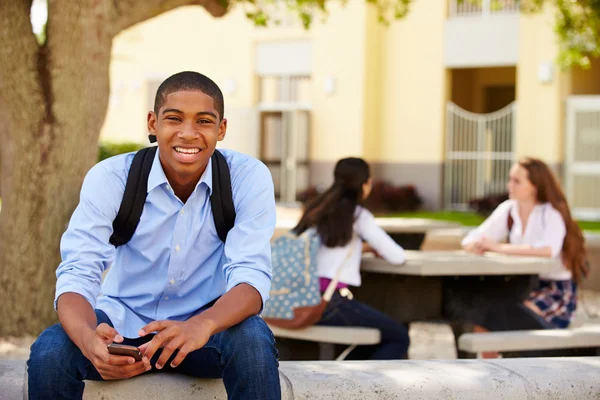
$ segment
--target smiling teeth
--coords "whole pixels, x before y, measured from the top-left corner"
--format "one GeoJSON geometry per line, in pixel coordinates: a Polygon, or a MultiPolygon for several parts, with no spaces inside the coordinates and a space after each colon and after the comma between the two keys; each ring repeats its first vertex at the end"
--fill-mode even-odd
{"type": "Polygon", "coordinates": [[[195,154],[199,152],[201,150],[197,148],[192,149],[188,149],[179,147],[175,147],[175,150],[180,153],[189,154],[195,154]]]}

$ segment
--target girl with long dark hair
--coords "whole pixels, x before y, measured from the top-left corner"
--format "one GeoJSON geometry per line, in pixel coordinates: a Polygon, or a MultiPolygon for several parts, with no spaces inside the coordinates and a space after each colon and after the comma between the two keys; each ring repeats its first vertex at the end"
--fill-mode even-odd
{"type": "Polygon", "coordinates": [[[361,158],[346,158],[339,161],[335,167],[333,185],[307,205],[298,224],[293,230],[297,235],[311,228],[316,229],[322,244],[317,255],[317,261],[322,293],[326,290],[333,278],[338,277],[338,284],[335,292],[324,313],[319,325],[368,327],[379,329],[381,333],[381,344],[373,346],[359,346],[348,355],[347,359],[406,359],[409,343],[408,331],[405,326],[382,313],[353,299],[348,287],[361,285],[360,266],[362,251],[372,251],[391,263],[400,264],[404,262],[404,250],[390,238],[384,230],[376,224],[374,216],[360,205],[369,194],[372,188],[369,165],[361,158]]]}

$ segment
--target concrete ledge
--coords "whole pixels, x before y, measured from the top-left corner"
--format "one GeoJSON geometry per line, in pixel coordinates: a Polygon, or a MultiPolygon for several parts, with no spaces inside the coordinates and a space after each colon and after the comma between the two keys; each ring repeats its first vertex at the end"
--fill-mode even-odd
{"type": "Polygon", "coordinates": [[[25,361],[9,360],[0,360],[0,397],[7,400],[18,399],[26,399],[26,365],[25,361]]]}
{"type": "MultiPolygon", "coordinates": [[[[465,400],[494,399],[596,399],[600,397],[600,357],[578,358],[516,359],[432,361],[286,362],[281,363],[281,370],[283,399],[416,399],[446,399],[465,400]]],[[[117,382],[87,382],[84,399],[91,400],[129,399],[133,400],[174,399],[180,400],[204,398],[227,399],[221,380],[204,380],[163,373],[157,373],[117,382]]],[[[25,361],[0,361],[0,391],[3,400],[22,399],[25,381],[25,361]]]]}

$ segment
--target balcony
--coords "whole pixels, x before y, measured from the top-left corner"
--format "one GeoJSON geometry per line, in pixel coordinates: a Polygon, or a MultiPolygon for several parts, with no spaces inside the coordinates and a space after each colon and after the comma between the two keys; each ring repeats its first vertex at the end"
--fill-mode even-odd
{"type": "Polygon", "coordinates": [[[449,13],[445,28],[445,49],[444,60],[446,68],[460,68],[514,66],[518,63],[519,43],[519,4],[512,0],[491,0],[469,1],[449,0],[449,13]]]}

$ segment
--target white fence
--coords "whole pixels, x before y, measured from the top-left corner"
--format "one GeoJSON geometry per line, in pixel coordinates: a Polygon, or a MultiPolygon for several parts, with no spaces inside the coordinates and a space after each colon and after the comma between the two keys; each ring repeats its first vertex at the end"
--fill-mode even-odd
{"type": "Polygon", "coordinates": [[[515,0],[449,0],[449,18],[468,16],[481,16],[516,13],[519,11],[519,2],[515,0]]]}
{"type": "Polygon", "coordinates": [[[566,195],[575,217],[581,219],[600,219],[600,96],[572,96],[567,99],[565,163],[565,183],[566,195]]]}
{"type": "Polygon", "coordinates": [[[466,111],[453,103],[448,103],[447,108],[446,156],[444,175],[444,205],[446,209],[467,210],[471,199],[492,194],[504,193],[511,165],[515,160],[515,141],[516,105],[514,101],[502,109],[488,114],[478,114],[466,111]]]}

